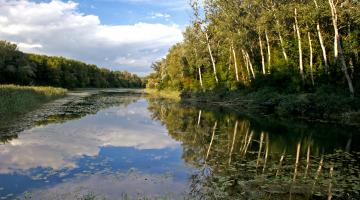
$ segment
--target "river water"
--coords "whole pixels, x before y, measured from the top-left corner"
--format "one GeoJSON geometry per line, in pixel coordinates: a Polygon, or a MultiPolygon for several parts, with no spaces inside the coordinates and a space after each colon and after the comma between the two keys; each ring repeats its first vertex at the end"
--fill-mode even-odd
{"type": "Polygon", "coordinates": [[[192,106],[172,100],[148,96],[137,90],[99,90],[71,92],[68,97],[49,103],[38,109],[21,117],[15,122],[0,126],[0,199],[359,199],[360,185],[359,161],[360,157],[360,132],[357,128],[335,125],[282,120],[267,116],[252,116],[239,112],[239,109],[227,109],[219,107],[192,106]]]}

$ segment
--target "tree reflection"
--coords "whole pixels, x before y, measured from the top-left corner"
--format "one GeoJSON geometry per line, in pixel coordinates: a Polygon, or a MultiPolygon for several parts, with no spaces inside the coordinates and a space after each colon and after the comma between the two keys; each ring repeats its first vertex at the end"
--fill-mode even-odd
{"type": "Polygon", "coordinates": [[[178,104],[165,99],[149,98],[149,109],[152,113],[153,119],[161,121],[167,128],[171,137],[182,143],[183,151],[183,159],[189,164],[196,167],[197,171],[191,176],[191,189],[189,194],[191,198],[202,199],[305,199],[319,198],[323,199],[359,197],[360,188],[359,165],[360,152],[356,147],[351,151],[351,145],[348,141],[360,141],[351,132],[347,133],[343,127],[338,128],[330,125],[298,125],[274,123],[268,123],[268,121],[251,120],[231,112],[205,110],[178,104]]]}

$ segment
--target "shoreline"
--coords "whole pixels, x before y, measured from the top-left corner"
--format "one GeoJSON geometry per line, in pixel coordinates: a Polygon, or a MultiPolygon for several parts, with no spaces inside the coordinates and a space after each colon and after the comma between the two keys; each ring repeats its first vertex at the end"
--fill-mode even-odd
{"type": "Polygon", "coordinates": [[[280,120],[301,120],[309,122],[331,123],[334,124],[360,127],[360,109],[358,109],[360,101],[359,98],[345,98],[341,96],[337,96],[334,100],[329,96],[321,96],[315,93],[280,94],[273,92],[266,92],[263,95],[262,91],[255,91],[257,92],[229,94],[221,97],[211,94],[203,93],[182,94],[181,102],[200,107],[207,107],[216,106],[244,114],[255,115],[260,115],[266,117],[274,117],[280,120]],[[332,102],[342,98],[344,103],[333,104],[332,102]]]}

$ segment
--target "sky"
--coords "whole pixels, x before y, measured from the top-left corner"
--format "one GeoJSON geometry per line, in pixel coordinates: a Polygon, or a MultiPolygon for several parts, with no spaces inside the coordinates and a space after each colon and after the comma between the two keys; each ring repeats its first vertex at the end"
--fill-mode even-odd
{"type": "Polygon", "coordinates": [[[20,50],[29,53],[34,53],[65,57],[79,60],[113,70],[125,70],[143,76],[151,72],[151,63],[164,57],[171,46],[182,40],[182,33],[189,21],[191,13],[187,0],[74,0],[70,1],[64,0],[0,0],[0,40],[7,40],[18,44],[20,50]]]}

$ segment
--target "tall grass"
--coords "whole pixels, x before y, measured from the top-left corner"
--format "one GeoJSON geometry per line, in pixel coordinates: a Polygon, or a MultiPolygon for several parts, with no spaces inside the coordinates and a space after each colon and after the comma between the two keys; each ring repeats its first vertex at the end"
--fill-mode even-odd
{"type": "Polygon", "coordinates": [[[0,85],[0,121],[7,121],[19,115],[20,114],[25,113],[36,108],[42,104],[54,99],[61,97],[66,95],[67,91],[66,89],[50,87],[29,86],[7,85],[0,85]]]}

